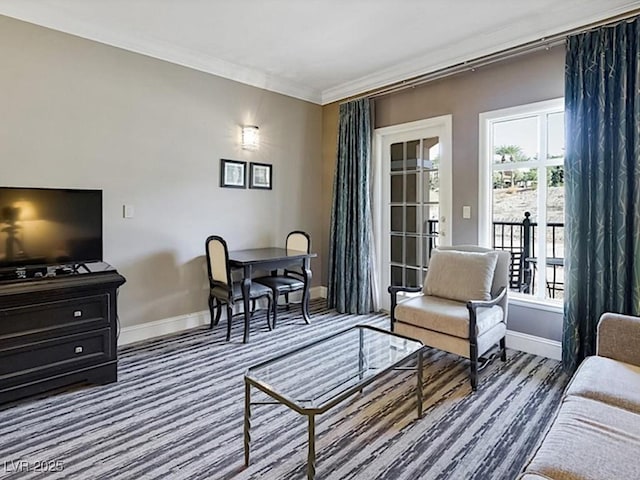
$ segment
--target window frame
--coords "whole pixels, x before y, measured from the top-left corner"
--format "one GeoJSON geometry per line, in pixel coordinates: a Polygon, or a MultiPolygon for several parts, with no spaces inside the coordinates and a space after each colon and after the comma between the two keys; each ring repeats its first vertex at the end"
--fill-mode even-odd
{"type": "MultiPolygon", "coordinates": [[[[538,116],[538,160],[517,163],[517,168],[538,168],[538,179],[546,179],[546,168],[563,164],[563,158],[547,159],[548,132],[547,125],[547,115],[565,111],[564,97],[485,112],[479,114],[479,187],[478,210],[478,244],[487,247],[492,247],[493,197],[492,198],[494,165],[493,125],[500,122],[538,116]],[[545,169],[545,175],[540,177],[540,169],[545,169]]],[[[547,306],[551,309],[562,311],[562,306],[558,301],[545,298],[545,289],[539,287],[544,284],[545,275],[539,275],[536,279],[536,294],[523,294],[516,292],[510,292],[512,298],[527,303],[533,303],[547,306]]],[[[546,207],[547,193],[547,181],[538,181],[537,207],[538,211],[538,226],[543,219],[545,227],[547,222],[546,207]]],[[[543,235],[538,235],[538,243],[537,248],[539,261],[546,263],[546,250],[543,235]]]]}

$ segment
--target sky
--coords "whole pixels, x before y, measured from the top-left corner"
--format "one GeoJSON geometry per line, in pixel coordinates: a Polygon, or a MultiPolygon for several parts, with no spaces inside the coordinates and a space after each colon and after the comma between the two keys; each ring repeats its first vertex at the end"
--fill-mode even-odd
{"type": "MultiPolygon", "coordinates": [[[[519,119],[493,123],[494,130],[493,131],[494,137],[493,142],[494,148],[503,145],[518,145],[528,157],[533,157],[538,153],[538,116],[533,116],[519,119]]],[[[560,112],[548,115],[548,144],[549,154],[553,156],[563,155],[564,151],[564,113],[560,112]]]]}

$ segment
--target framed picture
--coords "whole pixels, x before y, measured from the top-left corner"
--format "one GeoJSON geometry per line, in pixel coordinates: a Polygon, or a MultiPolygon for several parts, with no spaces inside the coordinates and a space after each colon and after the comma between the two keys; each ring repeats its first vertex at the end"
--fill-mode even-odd
{"type": "Polygon", "coordinates": [[[250,188],[255,189],[265,189],[272,190],[272,165],[268,164],[250,162],[250,188]]]}
{"type": "Polygon", "coordinates": [[[237,188],[246,188],[246,162],[233,160],[221,159],[220,168],[220,187],[237,188]]]}

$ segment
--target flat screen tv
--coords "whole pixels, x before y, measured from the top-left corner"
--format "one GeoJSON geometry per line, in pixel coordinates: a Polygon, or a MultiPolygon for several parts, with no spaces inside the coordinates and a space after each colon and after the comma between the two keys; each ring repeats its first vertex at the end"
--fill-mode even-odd
{"type": "Polygon", "coordinates": [[[102,230],[102,190],[0,187],[0,270],[34,266],[74,265],[97,261],[102,261],[103,249],[102,230]]]}

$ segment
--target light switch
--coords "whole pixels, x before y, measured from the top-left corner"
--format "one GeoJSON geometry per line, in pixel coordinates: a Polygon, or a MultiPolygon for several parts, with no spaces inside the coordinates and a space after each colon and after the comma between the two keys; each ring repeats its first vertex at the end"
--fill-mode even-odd
{"type": "Polygon", "coordinates": [[[462,215],[463,219],[470,219],[471,217],[471,207],[469,206],[463,206],[463,210],[462,215]]]}
{"type": "Polygon", "coordinates": [[[128,205],[127,204],[123,205],[123,218],[133,218],[134,216],[134,208],[132,205],[128,205]]]}

